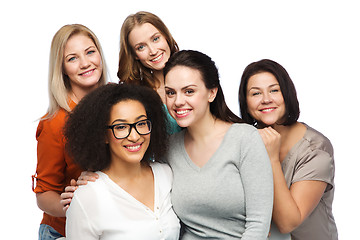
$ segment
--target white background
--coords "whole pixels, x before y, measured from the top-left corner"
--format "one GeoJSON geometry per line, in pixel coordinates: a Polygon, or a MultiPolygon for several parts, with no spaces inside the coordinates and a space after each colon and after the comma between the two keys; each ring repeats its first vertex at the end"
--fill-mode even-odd
{"type": "Polygon", "coordinates": [[[47,83],[49,50],[52,37],[59,28],[65,24],[78,23],[84,24],[94,31],[102,45],[110,72],[111,81],[118,82],[116,77],[119,45],[119,33],[123,20],[130,14],[143,10],[153,12],[163,20],[170,30],[181,49],[193,49],[202,51],[212,57],[219,69],[222,84],[228,104],[235,113],[239,114],[237,98],[239,82],[243,69],[251,62],[266,58],[274,59],[287,69],[297,88],[301,111],[300,120],[320,131],[332,141],[335,150],[336,172],[335,182],[336,188],[333,209],[338,228],[340,239],[353,239],[358,236],[360,207],[358,196],[359,155],[358,124],[360,96],[359,71],[360,42],[359,31],[360,17],[358,4],[350,1],[218,1],[187,0],[177,1],[99,1],[87,0],[37,1],[16,0],[0,2],[0,69],[0,100],[1,164],[2,168],[0,205],[2,221],[0,239],[37,239],[37,230],[43,214],[37,207],[35,195],[31,190],[31,176],[36,170],[36,144],[35,135],[38,119],[46,112],[48,104],[47,83]]]}

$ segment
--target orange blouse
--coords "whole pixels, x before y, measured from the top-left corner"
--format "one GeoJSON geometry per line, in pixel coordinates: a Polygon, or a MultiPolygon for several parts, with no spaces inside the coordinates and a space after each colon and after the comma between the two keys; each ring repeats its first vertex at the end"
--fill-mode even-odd
{"type": "MultiPolygon", "coordinates": [[[[48,191],[53,191],[60,194],[64,191],[65,187],[69,185],[71,179],[77,179],[82,171],[80,167],[76,164],[73,161],[65,152],[65,142],[63,132],[63,130],[68,112],[61,108],[53,118],[42,120],[39,123],[36,134],[36,138],[38,142],[37,149],[37,166],[36,173],[33,177],[33,183],[36,178],[36,187],[32,189],[36,193],[40,193],[48,191]]],[[[65,225],[66,217],[54,217],[44,212],[43,218],[41,223],[49,225],[65,237],[65,225]]],[[[77,104],[70,100],[69,108],[73,109],[77,104]]]]}

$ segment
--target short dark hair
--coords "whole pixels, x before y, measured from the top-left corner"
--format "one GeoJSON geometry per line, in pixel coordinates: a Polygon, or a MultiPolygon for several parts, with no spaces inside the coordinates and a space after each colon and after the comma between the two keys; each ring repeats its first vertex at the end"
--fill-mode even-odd
{"type": "Polygon", "coordinates": [[[249,78],[258,73],[268,72],[274,75],[278,82],[284,99],[286,111],[285,114],[286,118],[282,125],[289,125],[293,124],[298,120],[300,113],[299,104],[296,91],[294,84],[285,68],[278,63],[272,60],[264,59],[259,61],[249,64],[245,69],[241,78],[241,81],[239,89],[239,102],[241,115],[243,120],[250,124],[254,124],[255,120],[253,118],[248,112],[248,108],[246,99],[247,95],[247,86],[249,78]]]}
{"type": "Polygon", "coordinates": [[[217,94],[213,102],[210,103],[210,111],[212,115],[218,119],[222,120],[226,122],[235,123],[243,123],[244,121],[239,117],[232,112],[228,107],[225,101],[224,95],[220,84],[219,73],[214,61],[210,57],[203,53],[197,51],[191,50],[181,50],[181,51],[174,53],[170,58],[163,69],[164,77],[170,72],[170,70],[176,66],[183,66],[191,68],[199,71],[201,75],[207,89],[218,88],[217,94]]]}
{"type": "Polygon", "coordinates": [[[164,106],[161,99],[156,91],[144,86],[129,84],[116,84],[112,83],[98,88],[84,97],[70,114],[65,125],[64,133],[66,141],[66,150],[76,163],[80,165],[84,170],[95,171],[103,170],[109,166],[111,161],[110,156],[109,146],[105,143],[107,127],[110,117],[110,113],[113,106],[121,101],[130,100],[135,100],[140,102],[144,107],[146,111],[147,117],[152,123],[152,129],[149,146],[143,158],[142,162],[152,161],[152,159],[161,160],[167,151],[168,134],[167,133],[167,123],[164,106]]]}

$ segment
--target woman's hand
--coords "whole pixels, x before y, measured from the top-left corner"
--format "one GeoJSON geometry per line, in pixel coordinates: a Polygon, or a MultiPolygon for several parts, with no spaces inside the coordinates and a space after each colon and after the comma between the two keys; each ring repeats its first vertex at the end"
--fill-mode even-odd
{"type": "Polygon", "coordinates": [[[81,185],[86,185],[88,181],[92,181],[95,182],[98,177],[99,177],[97,173],[85,171],[83,172],[82,172],[77,181],[73,179],[70,181],[70,185],[65,188],[65,193],[64,191],[61,195],[60,194],[61,198],[60,202],[63,207],[63,211],[66,212],[70,205],[72,199],[74,195],[75,190],[81,185]]]}
{"type": "Polygon", "coordinates": [[[73,197],[73,194],[78,187],[75,180],[73,178],[70,182],[70,186],[68,186],[65,188],[65,192],[64,192],[60,195],[61,199],[60,202],[63,207],[63,211],[66,212],[69,207],[70,204],[73,197]]]}
{"type": "Polygon", "coordinates": [[[93,172],[87,171],[83,171],[79,177],[77,181],[77,185],[86,185],[88,181],[90,181],[95,182],[99,177],[99,175],[93,172]]]}
{"type": "Polygon", "coordinates": [[[271,127],[266,127],[266,128],[258,130],[261,136],[269,156],[271,162],[276,162],[280,161],[280,155],[281,135],[275,130],[271,127]]]}

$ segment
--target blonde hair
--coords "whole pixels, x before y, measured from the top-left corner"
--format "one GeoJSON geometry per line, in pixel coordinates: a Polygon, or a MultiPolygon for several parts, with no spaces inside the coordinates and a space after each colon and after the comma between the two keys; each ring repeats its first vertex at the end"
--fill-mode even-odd
{"type": "Polygon", "coordinates": [[[70,81],[68,77],[65,73],[63,65],[64,55],[64,49],[67,42],[71,37],[78,34],[82,34],[89,37],[94,43],[99,52],[101,57],[102,67],[102,72],[101,76],[99,80],[99,86],[106,84],[107,80],[107,71],[104,57],[100,43],[97,37],[91,30],[84,26],[80,24],[73,24],[69,25],[66,25],[59,29],[54,36],[52,40],[50,53],[49,66],[48,86],[49,96],[49,105],[46,117],[44,118],[49,118],[53,117],[60,108],[62,108],[67,111],[70,112],[68,92],[71,90],[70,81]]]}
{"type": "Polygon", "coordinates": [[[122,26],[120,34],[120,42],[119,63],[117,76],[118,76],[121,82],[128,82],[148,86],[152,88],[156,88],[159,84],[159,79],[155,78],[152,73],[151,69],[148,68],[142,65],[140,61],[136,60],[136,55],[132,47],[129,42],[128,38],[130,33],[136,26],[141,25],[145,23],[149,23],[153,25],[165,38],[170,48],[171,55],[179,50],[178,46],[167,27],[166,26],[159,17],[151,13],[143,11],[141,11],[134,14],[128,16],[125,20],[122,26]]]}

